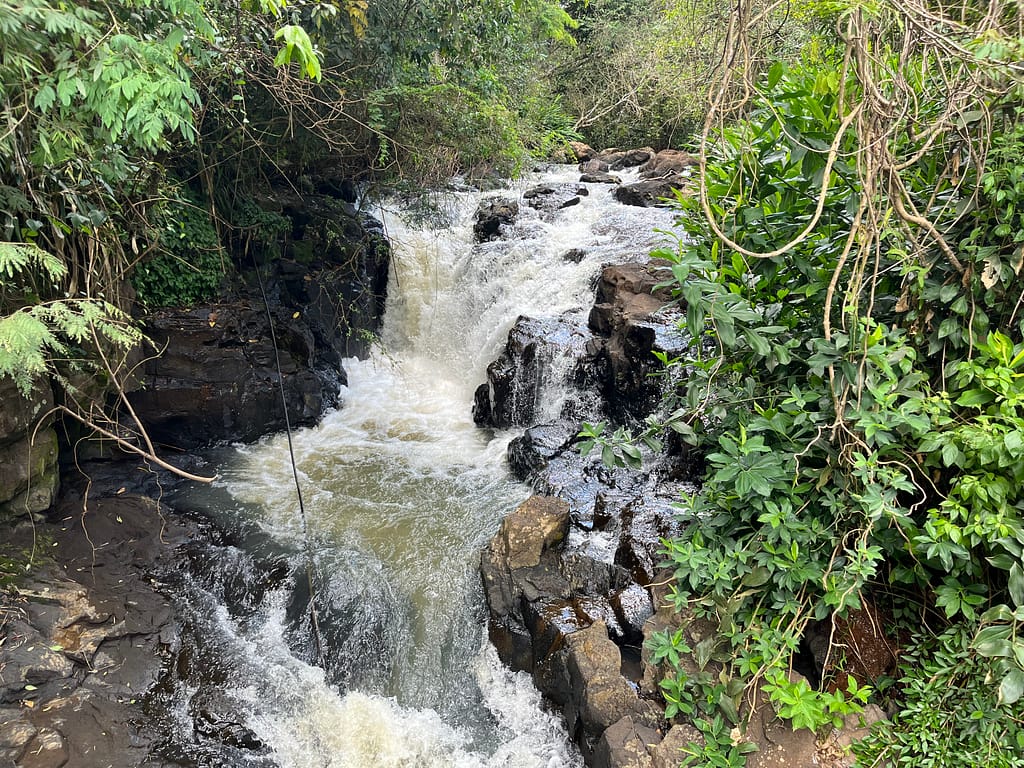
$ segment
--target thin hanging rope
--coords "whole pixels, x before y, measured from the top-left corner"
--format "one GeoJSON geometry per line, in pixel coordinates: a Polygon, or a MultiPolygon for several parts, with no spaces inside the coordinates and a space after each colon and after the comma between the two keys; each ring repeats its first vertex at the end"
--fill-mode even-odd
{"type": "Polygon", "coordinates": [[[283,408],[289,455],[300,514],[303,540],[305,549],[306,572],[310,597],[310,607],[311,627],[319,665],[326,671],[326,666],[316,605],[317,594],[315,589],[312,564],[313,558],[303,497],[294,452],[291,427],[278,346],[268,299],[260,269],[254,253],[250,252],[253,262],[267,317],[278,377],[278,387],[283,408]]]}

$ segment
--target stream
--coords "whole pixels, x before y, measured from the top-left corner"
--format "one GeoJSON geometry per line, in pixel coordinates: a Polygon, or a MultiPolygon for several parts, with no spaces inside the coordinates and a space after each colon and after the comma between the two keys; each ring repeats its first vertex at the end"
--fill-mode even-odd
{"type": "MultiPolygon", "coordinates": [[[[528,675],[504,669],[486,638],[485,609],[478,571],[479,553],[509,512],[531,491],[511,478],[504,463],[507,444],[517,432],[478,429],[472,419],[473,395],[518,315],[546,317],[591,306],[594,280],[603,263],[642,257],[662,239],[654,230],[671,227],[670,211],[628,207],[613,200],[609,185],[590,184],[578,205],[541,213],[525,204],[506,238],[477,245],[472,238],[473,214],[482,195],[474,190],[446,193],[428,223],[419,223],[398,205],[381,208],[394,251],[388,302],[380,338],[368,360],[345,360],[349,383],[341,392],[342,405],[313,428],[296,431],[293,438],[309,536],[304,535],[285,435],[219,450],[213,458],[223,477],[212,489],[191,489],[179,500],[213,518],[229,537],[216,553],[196,554],[186,571],[190,623],[203,639],[191,663],[208,671],[184,675],[164,696],[170,714],[185,723],[207,709],[244,727],[245,739],[259,744],[262,755],[203,763],[304,768],[471,766],[554,768],[583,765],[558,715],[547,712],[528,675]],[[308,575],[312,575],[325,656],[321,669],[310,629],[308,575]],[[564,257],[571,248],[586,251],[579,263],[564,257]]],[[[538,420],[557,418],[568,387],[556,370],[547,373],[538,420]]],[[[509,195],[544,184],[576,184],[577,169],[560,167],[525,178],[509,195]]]]}

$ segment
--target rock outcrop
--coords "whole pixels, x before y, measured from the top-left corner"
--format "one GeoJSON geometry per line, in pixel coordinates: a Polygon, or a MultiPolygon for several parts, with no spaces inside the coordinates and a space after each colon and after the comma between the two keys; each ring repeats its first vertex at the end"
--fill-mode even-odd
{"type": "MultiPolygon", "coordinates": [[[[513,407],[517,389],[507,382],[543,380],[543,362],[537,350],[556,343],[543,335],[562,330],[558,322],[519,318],[505,350],[478,393],[478,414],[503,414],[503,424],[528,427],[508,445],[509,467],[516,477],[531,484],[536,494],[507,519],[480,559],[489,611],[489,633],[503,661],[530,673],[544,696],[562,711],[588,765],[597,768],[676,768],[685,748],[696,755],[703,746],[703,734],[681,717],[666,722],[660,682],[673,671],[654,655],[650,642],[657,633],[680,631],[693,653],[681,654],[680,665],[690,676],[721,673],[722,664],[714,649],[717,628],[709,621],[676,611],[666,598],[671,576],[661,565],[661,542],[682,532],[674,505],[681,492],[697,492],[689,478],[699,477],[700,465],[671,440],[646,473],[605,465],[599,457],[579,454],[579,421],[637,424],[662,402],[656,351],[672,358],[685,353],[690,342],[677,328],[681,313],[663,287],[657,263],[629,263],[604,266],[596,286],[596,300],[587,320],[591,338],[567,348],[600,396],[586,401],[590,410],[570,419],[548,411],[548,421],[537,423],[542,398],[534,385],[526,387],[531,408],[513,407]]],[[[753,768],[819,765],[846,766],[841,748],[862,725],[852,722],[819,742],[811,732],[796,732],[776,715],[766,695],[759,692],[750,700],[736,701],[741,717],[735,738],[753,743],[757,750],[746,763],[753,768]]],[[[851,635],[850,644],[864,645],[866,657],[878,658],[877,643],[851,635]]]]}
{"type": "Polygon", "coordinates": [[[539,320],[521,316],[509,332],[505,350],[487,369],[487,381],[476,390],[474,406],[474,420],[478,425],[502,428],[531,424],[551,416],[579,414],[583,410],[580,403],[593,393],[593,372],[584,353],[592,337],[582,314],[575,312],[552,319],[539,320]],[[566,384],[571,385],[570,398],[552,401],[553,392],[567,393],[566,384]]]}
{"type": "Polygon", "coordinates": [[[677,150],[664,150],[652,154],[642,162],[639,181],[616,188],[615,193],[616,199],[625,204],[643,207],[648,207],[663,204],[663,200],[675,198],[676,190],[685,190],[692,184],[689,174],[692,168],[698,164],[696,159],[687,153],[677,150]]]}
{"type": "Polygon", "coordinates": [[[676,328],[682,313],[672,303],[672,297],[668,288],[656,288],[665,279],[657,272],[658,264],[627,263],[607,266],[603,269],[597,285],[596,300],[589,317],[589,326],[603,342],[596,356],[602,373],[603,393],[613,415],[620,422],[628,418],[641,419],[656,409],[661,397],[661,382],[654,376],[659,364],[653,353],[660,352],[674,358],[686,350],[688,342],[676,328]]]}
{"type": "MultiPolygon", "coordinates": [[[[116,499],[93,500],[87,520],[81,518],[81,509],[65,509],[71,516],[60,526],[44,525],[37,531],[52,541],[53,562],[36,568],[13,589],[0,594],[0,629],[6,641],[0,646],[0,766],[26,768],[129,768],[145,760],[157,735],[137,726],[137,703],[160,677],[167,650],[177,645],[178,617],[151,580],[153,569],[189,534],[178,523],[160,519],[156,501],[126,494],[116,499]],[[95,539],[83,536],[83,526],[95,539]]],[[[13,530],[11,543],[30,546],[33,533],[25,524],[13,530]]]]}
{"type": "Polygon", "coordinates": [[[53,393],[48,383],[42,382],[36,384],[26,398],[10,378],[0,378],[0,523],[22,516],[35,514],[48,509],[53,502],[59,483],[57,463],[58,453],[57,434],[52,425],[53,393]]]}
{"type": "Polygon", "coordinates": [[[154,441],[186,450],[219,441],[248,441],[286,427],[277,367],[279,359],[290,421],[293,426],[314,424],[326,408],[337,404],[338,383],[345,383],[341,359],[365,352],[383,314],[391,255],[379,222],[358,214],[341,201],[312,199],[302,203],[285,201],[278,203],[295,226],[286,255],[262,267],[272,321],[258,286],[243,281],[233,288],[233,299],[184,310],[166,309],[153,312],[144,319],[146,332],[162,353],[149,358],[143,367],[142,387],[129,395],[134,409],[154,441]]]}
{"type": "MultiPolygon", "coordinates": [[[[213,442],[233,440],[250,441],[266,433],[284,429],[285,419],[278,383],[277,360],[266,315],[261,307],[246,303],[210,305],[191,310],[162,310],[151,315],[147,322],[148,334],[163,352],[145,363],[144,388],[129,394],[133,406],[154,441],[186,450],[213,442]]],[[[335,386],[314,372],[316,345],[309,327],[294,318],[290,308],[277,308],[274,325],[291,425],[312,424],[336,397],[335,386]]]]}
{"type": "Polygon", "coordinates": [[[482,200],[479,204],[474,217],[475,221],[473,229],[477,242],[483,242],[497,238],[503,226],[508,226],[514,222],[519,213],[519,202],[513,198],[502,196],[496,196],[482,200]]]}

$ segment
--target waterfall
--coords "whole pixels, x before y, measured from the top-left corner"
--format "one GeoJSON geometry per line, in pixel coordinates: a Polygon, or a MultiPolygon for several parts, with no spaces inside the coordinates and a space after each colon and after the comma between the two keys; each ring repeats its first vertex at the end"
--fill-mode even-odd
{"type": "MultiPolygon", "coordinates": [[[[514,433],[478,430],[470,414],[473,395],[518,315],[552,316],[591,305],[594,278],[603,262],[644,256],[660,239],[653,231],[671,226],[670,212],[626,207],[612,200],[610,186],[592,184],[576,206],[543,214],[525,205],[506,238],[482,244],[473,243],[473,213],[482,195],[476,192],[449,193],[446,226],[415,225],[399,206],[385,205],[382,212],[395,254],[381,341],[367,360],[345,360],[349,383],[341,392],[342,406],[293,438],[305,497],[319,612],[326,642],[327,670],[312,666],[304,596],[304,546],[285,440],[279,435],[222,454],[224,478],[205,500],[191,499],[232,529],[255,556],[284,559],[292,576],[267,589],[243,609],[225,607],[220,588],[196,583],[197,618],[223,657],[222,691],[245,726],[266,747],[268,760],[284,768],[353,767],[501,766],[535,768],[582,765],[558,715],[545,711],[529,677],[503,668],[486,640],[482,594],[477,569],[479,552],[508,513],[530,493],[507,475],[505,450],[514,433]],[[581,260],[563,258],[569,249],[584,249],[581,260]]],[[[565,399],[567,364],[545,371],[539,413],[551,416],[565,399]]],[[[579,175],[574,168],[561,168],[525,179],[510,195],[537,183],[573,184],[579,175]]]]}

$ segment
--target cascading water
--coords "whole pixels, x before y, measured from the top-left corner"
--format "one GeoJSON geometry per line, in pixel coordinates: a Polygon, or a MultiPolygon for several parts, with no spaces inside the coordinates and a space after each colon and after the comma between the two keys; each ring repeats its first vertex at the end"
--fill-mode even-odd
{"type": "MultiPolygon", "coordinates": [[[[396,210],[382,211],[394,248],[392,280],[379,348],[366,360],[346,360],[349,385],[342,390],[343,407],[327,415],[319,426],[294,434],[296,458],[305,497],[317,603],[325,643],[326,671],[302,661],[312,658],[303,589],[305,549],[286,445],[281,436],[236,449],[218,460],[225,466],[223,486],[201,503],[230,527],[257,531],[246,546],[261,556],[285,558],[294,576],[259,593],[244,610],[225,607],[224,586],[195,585],[207,604],[195,610],[226,658],[220,687],[246,726],[268,750],[272,764],[290,768],[317,766],[512,766],[553,768],[581,764],[559,718],[544,711],[528,677],[505,670],[485,640],[483,602],[477,569],[479,552],[507,513],[530,492],[509,477],[503,460],[511,435],[476,429],[471,415],[472,396],[518,315],[551,316],[591,304],[593,280],[601,263],[646,254],[659,239],[654,230],[672,226],[670,212],[619,205],[606,185],[591,185],[579,205],[542,215],[525,205],[508,238],[474,245],[471,221],[480,193],[452,193],[446,200],[451,220],[445,228],[414,227],[396,210]],[[562,256],[575,247],[587,252],[579,263],[562,256]]],[[[571,183],[578,177],[574,169],[560,169],[522,182],[571,183]]],[[[547,372],[542,400],[559,403],[562,373],[547,372]]]]}

